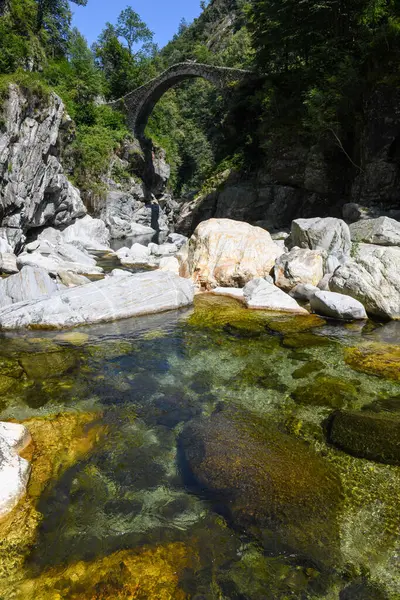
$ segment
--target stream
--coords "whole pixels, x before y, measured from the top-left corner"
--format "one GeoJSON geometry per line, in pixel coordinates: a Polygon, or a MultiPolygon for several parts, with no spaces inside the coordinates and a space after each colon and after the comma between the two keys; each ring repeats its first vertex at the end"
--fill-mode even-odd
{"type": "Polygon", "coordinates": [[[400,429],[400,324],[367,322],[340,324],[311,315],[303,317],[246,310],[238,301],[206,294],[196,298],[194,309],[63,331],[0,334],[0,419],[24,422],[34,441],[23,454],[33,465],[27,496],[0,526],[0,600],[104,600],[109,599],[274,600],[305,599],[350,600],[398,600],[400,596],[400,468],[393,448],[384,446],[400,429]],[[362,416],[372,428],[378,418],[382,439],[371,443],[362,416]]]}

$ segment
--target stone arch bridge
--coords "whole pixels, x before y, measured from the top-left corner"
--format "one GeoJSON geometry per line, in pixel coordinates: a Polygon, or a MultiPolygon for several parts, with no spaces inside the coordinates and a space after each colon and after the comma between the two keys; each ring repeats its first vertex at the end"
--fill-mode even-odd
{"type": "Polygon", "coordinates": [[[128,113],[128,124],[131,130],[137,138],[142,139],[149,118],[156,104],[169,89],[187,79],[201,77],[220,88],[224,88],[230,84],[255,74],[249,71],[209,65],[189,61],[175,64],[147,83],[129,93],[119,100],[109,103],[109,105],[123,109],[128,113]]]}

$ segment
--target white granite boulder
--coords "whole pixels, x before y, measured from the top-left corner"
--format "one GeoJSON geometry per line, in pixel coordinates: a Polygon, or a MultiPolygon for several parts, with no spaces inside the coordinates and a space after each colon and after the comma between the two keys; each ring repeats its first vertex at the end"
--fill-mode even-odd
{"type": "Polygon", "coordinates": [[[50,296],[58,290],[56,282],[51,278],[46,270],[38,267],[25,266],[20,272],[5,279],[0,279],[0,308],[23,301],[34,300],[38,298],[50,296]]]}
{"type": "Polygon", "coordinates": [[[328,291],[317,291],[310,299],[311,308],[316,314],[341,320],[352,320],[367,319],[367,314],[363,305],[358,300],[342,294],[328,291]]]}
{"type": "Polygon", "coordinates": [[[25,495],[30,473],[30,465],[28,461],[20,457],[19,454],[29,444],[31,439],[28,431],[24,426],[17,424],[0,422],[0,519],[4,517],[15,508],[21,498],[25,495]]]}
{"type": "Polygon", "coordinates": [[[87,214],[84,218],[78,219],[71,225],[66,228],[62,231],[62,238],[65,243],[73,243],[77,242],[82,245],[85,249],[90,250],[102,251],[109,250],[110,246],[110,233],[105,224],[101,219],[95,219],[88,215],[87,214]]]}
{"type": "Polygon", "coordinates": [[[319,287],[309,284],[297,284],[288,294],[293,298],[300,301],[309,302],[311,298],[316,292],[320,291],[319,287]]]}
{"type": "Polygon", "coordinates": [[[180,265],[178,260],[176,257],[172,256],[168,256],[161,258],[161,259],[159,263],[159,269],[162,271],[168,271],[174,273],[179,276],[180,269],[180,265]]]}
{"type": "Polygon", "coordinates": [[[271,281],[264,278],[256,278],[246,284],[243,290],[243,294],[246,305],[250,308],[254,308],[275,311],[289,312],[303,314],[309,313],[297,303],[295,299],[290,296],[274,285],[271,281]]]}
{"type": "Polygon", "coordinates": [[[281,255],[275,262],[274,271],[275,284],[285,291],[289,291],[299,284],[310,284],[316,286],[323,276],[324,272],[324,253],[318,250],[312,250],[295,247],[289,252],[281,255]]]}
{"type": "Polygon", "coordinates": [[[40,239],[27,245],[24,252],[17,257],[17,265],[21,268],[24,266],[35,266],[43,268],[53,275],[57,275],[61,271],[69,271],[85,275],[96,275],[104,273],[101,267],[96,266],[96,261],[84,248],[77,245],[63,242],[59,243],[56,241],[59,233],[54,229],[51,238],[55,244],[46,239],[40,239]]]}
{"type": "Polygon", "coordinates": [[[362,242],[376,245],[389,246],[400,246],[400,222],[391,218],[383,216],[375,219],[367,219],[359,221],[350,225],[351,238],[353,242],[358,243],[362,242]]]}
{"type": "Polygon", "coordinates": [[[368,314],[383,318],[400,319],[400,247],[389,247],[367,244],[359,244],[352,260],[337,269],[330,280],[329,284],[330,290],[350,296],[363,304],[368,314]]]}
{"type": "Polygon", "coordinates": [[[17,258],[13,253],[6,252],[8,253],[0,253],[0,273],[5,274],[11,274],[18,273],[17,258]]]}
{"type": "Polygon", "coordinates": [[[292,222],[291,231],[291,243],[292,247],[297,246],[301,248],[308,248],[312,250],[325,250],[328,254],[341,255],[349,255],[351,250],[351,240],[349,227],[343,220],[331,217],[322,218],[318,217],[309,219],[297,219],[292,222]]]}
{"type": "Polygon", "coordinates": [[[124,247],[117,251],[116,254],[120,261],[123,266],[133,266],[148,265],[151,260],[151,254],[149,248],[138,243],[134,243],[130,248],[124,247]]]}
{"type": "Polygon", "coordinates": [[[272,239],[267,231],[244,222],[227,219],[210,219],[199,224],[187,245],[183,246],[178,257],[181,263],[181,275],[192,278],[197,285],[204,289],[211,289],[217,287],[242,287],[254,278],[267,276],[273,268],[276,258],[284,252],[272,239]]]}
{"type": "Polygon", "coordinates": [[[192,304],[194,295],[193,285],[189,280],[181,278],[171,273],[158,271],[135,274],[127,272],[82,286],[60,291],[48,298],[19,303],[0,311],[0,327],[4,329],[14,329],[34,327],[49,328],[66,328],[82,325],[105,322],[181,308],[192,304]]]}

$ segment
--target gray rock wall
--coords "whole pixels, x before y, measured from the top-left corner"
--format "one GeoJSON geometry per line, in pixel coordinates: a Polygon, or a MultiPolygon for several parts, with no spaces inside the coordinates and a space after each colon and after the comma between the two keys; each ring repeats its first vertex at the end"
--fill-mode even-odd
{"type": "Polygon", "coordinates": [[[45,226],[65,226],[71,224],[75,218],[83,216],[86,211],[79,192],[69,181],[60,162],[60,152],[61,138],[71,125],[71,121],[67,115],[62,100],[57,96],[51,93],[47,99],[39,99],[34,94],[25,92],[15,85],[10,85],[8,99],[2,107],[0,134],[0,207],[1,237],[6,238],[13,248],[18,248],[24,240],[28,230],[45,226]]]}

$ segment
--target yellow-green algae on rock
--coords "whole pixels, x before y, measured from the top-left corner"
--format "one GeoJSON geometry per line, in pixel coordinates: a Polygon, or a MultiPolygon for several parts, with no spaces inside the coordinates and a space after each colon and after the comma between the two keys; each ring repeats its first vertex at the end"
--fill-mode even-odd
{"type": "Polygon", "coordinates": [[[189,548],[183,543],[178,542],[154,547],[145,547],[135,550],[124,550],[90,562],[81,561],[73,564],[63,565],[46,570],[37,578],[24,581],[17,592],[16,600],[61,600],[66,597],[70,600],[185,600],[189,597],[179,586],[179,579],[184,569],[196,567],[197,557],[193,548],[189,548]]]}
{"type": "Polygon", "coordinates": [[[4,520],[0,521],[0,597],[8,598],[10,589],[16,589],[20,581],[25,578],[24,565],[25,560],[35,542],[38,528],[42,520],[42,516],[36,508],[36,503],[46,486],[79,460],[85,457],[89,454],[105,431],[99,420],[99,413],[67,413],[44,418],[34,418],[24,422],[31,434],[32,442],[22,455],[31,462],[32,469],[26,497],[18,505],[4,520]]]}
{"type": "Polygon", "coordinates": [[[355,370],[400,382],[400,347],[386,344],[370,343],[359,347],[349,348],[345,349],[345,359],[348,365],[355,370]]]}
{"type": "Polygon", "coordinates": [[[192,326],[212,328],[222,328],[227,325],[232,325],[241,330],[264,332],[268,329],[275,332],[292,334],[322,326],[326,321],[315,315],[289,315],[271,311],[253,310],[246,308],[242,302],[233,298],[206,293],[197,295],[194,300],[195,310],[187,322],[192,326]]]}

